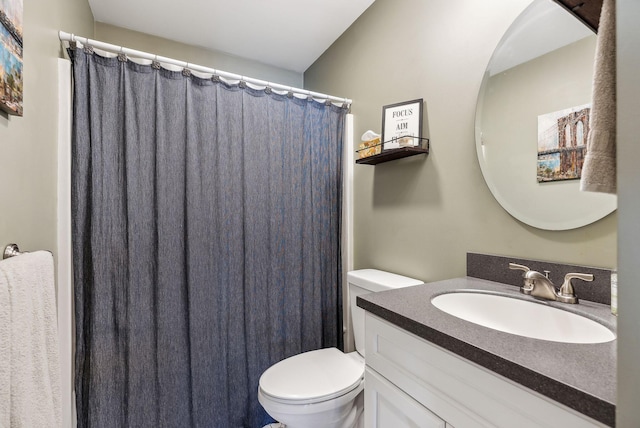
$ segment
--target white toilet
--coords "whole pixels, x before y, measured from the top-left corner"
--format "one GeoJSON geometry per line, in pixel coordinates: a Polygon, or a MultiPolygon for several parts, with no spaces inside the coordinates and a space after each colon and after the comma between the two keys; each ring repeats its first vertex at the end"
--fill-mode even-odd
{"type": "Polygon", "coordinates": [[[269,415],[289,428],[350,428],[363,426],[364,374],[364,311],[356,305],[356,296],[368,293],[422,284],[422,281],[373,269],[364,269],[347,273],[350,308],[352,316],[355,341],[357,351],[346,354],[335,348],[322,349],[295,355],[277,363],[266,370],[259,379],[258,400],[269,415]]]}

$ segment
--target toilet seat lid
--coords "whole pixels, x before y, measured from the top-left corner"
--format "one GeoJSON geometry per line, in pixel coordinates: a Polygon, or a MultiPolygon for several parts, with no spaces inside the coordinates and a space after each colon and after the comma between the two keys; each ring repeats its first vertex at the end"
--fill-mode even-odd
{"type": "Polygon", "coordinates": [[[274,398],[289,401],[327,400],[342,395],[358,386],[364,377],[364,361],[360,358],[345,354],[336,348],[328,348],[308,352],[293,356],[279,362],[267,369],[260,378],[259,385],[264,393],[274,398]]]}

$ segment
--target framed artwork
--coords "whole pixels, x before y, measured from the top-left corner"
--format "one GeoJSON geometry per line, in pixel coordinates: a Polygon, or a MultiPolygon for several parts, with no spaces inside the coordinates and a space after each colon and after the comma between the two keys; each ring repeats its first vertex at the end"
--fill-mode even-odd
{"type": "Polygon", "coordinates": [[[580,179],[586,151],[588,134],[590,129],[590,103],[538,116],[537,180],[539,183],[556,181],[580,179]]]}
{"type": "Polygon", "coordinates": [[[422,131],[422,115],[423,98],[384,106],[383,105],[382,122],[382,132],[383,150],[394,149],[404,147],[412,147],[420,145],[420,139],[422,131]]]}
{"type": "Polygon", "coordinates": [[[23,0],[0,0],[0,109],[11,115],[23,116],[23,110],[23,0]]]}

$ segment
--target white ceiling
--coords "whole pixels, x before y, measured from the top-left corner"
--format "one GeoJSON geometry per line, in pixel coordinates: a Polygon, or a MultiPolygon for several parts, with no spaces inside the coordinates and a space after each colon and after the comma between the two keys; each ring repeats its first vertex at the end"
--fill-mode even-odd
{"type": "Polygon", "coordinates": [[[189,44],[224,52],[297,72],[304,72],[375,0],[126,0],[89,0],[95,20],[101,22],[189,44]]]}

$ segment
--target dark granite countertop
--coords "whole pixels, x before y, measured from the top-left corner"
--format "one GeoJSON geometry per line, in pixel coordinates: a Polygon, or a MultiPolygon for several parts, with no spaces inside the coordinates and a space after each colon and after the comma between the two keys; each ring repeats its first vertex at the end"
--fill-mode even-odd
{"type": "MultiPolygon", "coordinates": [[[[615,427],[616,369],[616,341],[597,344],[570,344],[534,339],[505,333],[468,322],[441,311],[430,303],[432,298],[442,293],[466,289],[481,290],[508,295],[519,299],[536,300],[528,296],[522,295],[516,286],[470,277],[464,277],[411,287],[358,296],[356,305],[399,327],[471,361],[605,424],[615,427]]],[[[617,319],[611,313],[608,305],[582,300],[577,305],[549,302],[543,304],[582,314],[605,325],[615,332],[617,319]]]]}

